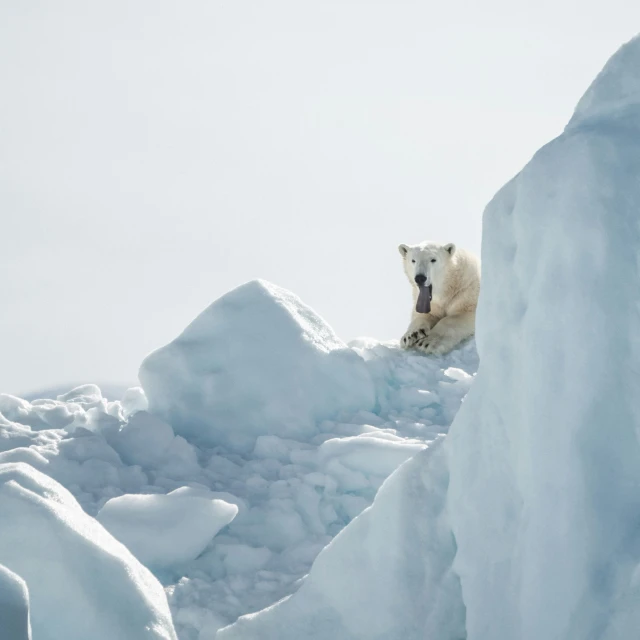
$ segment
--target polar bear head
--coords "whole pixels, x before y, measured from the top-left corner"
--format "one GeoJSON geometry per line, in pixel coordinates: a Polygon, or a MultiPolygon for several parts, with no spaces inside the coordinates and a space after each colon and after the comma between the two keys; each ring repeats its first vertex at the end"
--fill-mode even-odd
{"type": "Polygon", "coordinates": [[[433,287],[434,296],[438,294],[438,289],[443,283],[456,249],[454,243],[442,244],[431,242],[425,242],[412,246],[401,244],[398,248],[403,260],[405,272],[413,287],[429,286],[433,287]]]}

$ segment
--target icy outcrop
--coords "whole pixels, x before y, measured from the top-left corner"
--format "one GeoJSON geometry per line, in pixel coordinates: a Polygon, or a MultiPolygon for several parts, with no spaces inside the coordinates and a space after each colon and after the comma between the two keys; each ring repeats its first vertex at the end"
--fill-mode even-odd
{"type": "Polygon", "coordinates": [[[458,640],[618,640],[637,636],[640,625],[640,397],[638,393],[640,357],[640,38],[620,49],[586,93],[564,134],[541,149],[527,166],[497,194],[485,211],[483,229],[483,282],[477,322],[477,340],[482,366],[443,446],[446,456],[419,454],[388,478],[371,508],[349,525],[318,557],[304,586],[287,600],[258,614],[247,616],[219,633],[219,640],[309,640],[313,639],[458,640]],[[373,541],[383,540],[390,527],[402,533],[400,544],[394,534],[375,554],[367,551],[373,541]],[[395,508],[388,495],[416,503],[415,511],[395,508]],[[405,581],[415,589],[399,601],[395,596],[405,581]],[[451,587],[459,576],[460,591],[451,587]],[[411,474],[423,480],[408,483],[411,474]]]}
{"type": "Polygon", "coordinates": [[[638,80],[638,70],[640,66],[640,49],[637,37],[622,46],[614,56],[610,59],[580,100],[566,129],[568,132],[581,126],[596,126],[600,124],[611,126],[619,126],[626,121],[635,121],[635,127],[638,123],[638,109],[640,109],[640,84],[638,80]]]}
{"type": "Polygon", "coordinates": [[[332,329],[314,312],[288,291],[263,281],[253,281],[238,288],[216,301],[188,326],[181,335],[168,345],[150,354],[141,365],[139,376],[149,402],[149,411],[169,422],[177,433],[195,442],[211,445],[220,444],[246,452],[251,450],[257,437],[266,434],[289,438],[308,438],[316,432],[316,422],[336,416],[342,411],[371,410],[375,405],[373,382],[362,359],[337,338],[332,329]]]}
{"type": "Polygon", "coordinates": [[[478,345],[483,367],[452,428],[448,442],[451,480],[448,505],[458,550],[454,566],[461,578],[469,640],[504,639],[611,640],[635,636],[640,625],[640,586],[637,581],[640,559],[640,447],[639,443],[640,297],[639,293],[640,205],[640,39],[635,39],[616,54],[586,93],[565,133],[539,151],[526,168],[495,197],[485,212],[483,246],[483,297],[478,316],[478,345]]]}
{"type": "MultiPolygon", "coordinates": [[[[0,466],[0,563],[25,581],[31,601],[31,623],[34,637],[55,640],[114,640],[175,640],[176,636],[162,586],[139,562],[94,519],[84,513],[72,495],[55,481],[25,464],[6,463],[0,466]]],[[[7,581],[6,574],[0,580],[4,585],[7,581]]]]}
{"type": "Polygon", "coordinates": [[[221,500],[183,494],[180,490],[165,495],[124,495],[107,501],[97,516],[98,521],[133,553],[145,566],[157,570],[177,567],[195,559],[206,547],[213,537],[237,515],[238,507],[221,500]]]}
{"type": "Polygon", "coordinates": [[[29,594],[27,586],[23,579],[2,565],[0,565],[0,627],[1,637],[13,640],[31,640],[31,628],[29,614],[29,594]]]}

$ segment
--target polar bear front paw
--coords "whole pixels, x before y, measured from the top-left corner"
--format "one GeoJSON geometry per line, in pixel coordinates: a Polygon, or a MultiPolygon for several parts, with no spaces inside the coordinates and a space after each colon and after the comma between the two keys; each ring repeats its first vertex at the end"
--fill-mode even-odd
{"type": "Polygon", "coordinates": [[[401,339],[401,346],[406,349],[416,345],[417,341],[425,339],[428,335],[428,331],[424,328],[416,330],[410,328],[404,335],[401,339]]]}
{"type": "Polygon", "coordinates": [[[433,330],[430,334],[417,340],[413,345],[413,347],[427,354],[441,355],[450,351],[453,345],[450,337],[440,334],[433,330]]]}

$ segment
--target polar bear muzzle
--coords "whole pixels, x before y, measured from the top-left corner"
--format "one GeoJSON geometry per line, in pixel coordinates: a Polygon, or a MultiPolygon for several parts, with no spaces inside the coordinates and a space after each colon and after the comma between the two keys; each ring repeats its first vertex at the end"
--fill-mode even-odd
{"type": "Polygon", "coordinates": [[[425,314],[429,313],[431,308],[432,290],[432,285],[427,286],[419,286],[419,292],[416,304],[416,312],[425,314]]]}

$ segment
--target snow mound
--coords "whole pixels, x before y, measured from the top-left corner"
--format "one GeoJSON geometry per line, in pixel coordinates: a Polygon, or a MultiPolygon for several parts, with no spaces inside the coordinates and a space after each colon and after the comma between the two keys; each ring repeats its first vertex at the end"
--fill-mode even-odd
{"type": "Polygon", "coordinates": [[[195,442],[209,445],[222,444],[244,452],[251,450],[258,436],[267,434],[287,438],[308,438],[315,434],[317,421],[331,418],[344,411],[375,408],[375,395],[371,378],[362,360],[340,340],[321,318],[294,295],[285,290],[263,281],[252,281],[238,288],[216,301],[191,323],[173,342],[149,355],[141,365],[139,376],[149,402],[149,411],[170,423],[176,432],[195,442]]]}
{"type": "Polygon", "coordinates": [[[203,551],[214,536],[236,516],[238,507],[224,501],[172,492],[167,495],[124,495],[107,501],[97,516],[98,521],[121,542],[146,566],[155,569],[170,569],[193,560],[203,551]]]}
{"type": "MultiPolygon", "coordinates": [[[[347,526],[317,558],[303,586],[288,599],[255,615],[246,616],[218,633],[217,640],[425,640],[514,640],[618,640],[637,636],[640,625],[640,430],[640,396],[637,392],[640,355],[640,295],[638,287],[640,244],[640,39],[636,38],[615,55],[585,95],[564,134],[541,149],[527,166],[496,195],[485,211],[483,223],[483,282],[477,320],[477,341],[482,365],[440,451],[435,445],[408,461],[385,482],[371,507],[347,526]]],[[[402,389],[406,401],[415,392],[402,389]]]]}
{"type": "Polygon", "coordinates": [[[2,565],[0,565],[0,630],[4,639],[11,640],[31,640],[31,628],[29,616],[29,595],[27,586],[23,579],[2,565]]]}
{"type": "MultiPolygon", "coordinates": [[[[124,640],[172,640],[176,638],[165,595],[161,586],[149,571],[139,564],[131,554],[92,518],[84,513],[72,495],[55,481],[25,464],[0,464],[0,563],[26,581],[31,599],[31,621],[34,637],[55,640],[112,640],[116,638],[124,640]]],[[[7,576],[1,573],[2,593],[6,593],[7,576]]],[[[22,592],[23,614],[26,595],[22,592]]],[[[14,596],[18,587],[13,579],[14,596]]]]}
{"type": "Polygon", "coordinates": [[[133,465],[139,465],[144,469],[156,469],[174,478],[189,478],[198,472],[197,453],[196,449],[180,436],[176,436],[171,426],[145,411],[136,411],[121,427],[118,431],[110,435],[108,441],[126,464],[133,465]]]}

